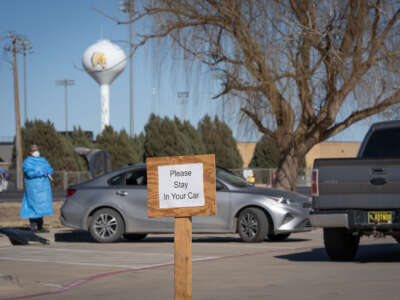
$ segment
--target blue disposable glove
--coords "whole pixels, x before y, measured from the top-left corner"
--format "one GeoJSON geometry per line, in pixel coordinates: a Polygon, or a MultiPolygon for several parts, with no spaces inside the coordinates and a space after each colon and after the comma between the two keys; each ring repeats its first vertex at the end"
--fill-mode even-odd
{"type": "Polygon", "coordinates": [[[47,172],[43,172],[43,176],[47,177],[48,175],[48,173],[47,172]]]}

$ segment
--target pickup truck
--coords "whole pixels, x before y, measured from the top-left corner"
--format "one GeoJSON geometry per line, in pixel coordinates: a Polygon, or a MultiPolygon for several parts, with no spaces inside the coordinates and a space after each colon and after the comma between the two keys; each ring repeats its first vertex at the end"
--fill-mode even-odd
{"type": "Polygon", "coordinates": [[[400,244],[400,121],[387,121],[373,124],[367,133],[361,145],[356,158],[344,158],[322,159],[315,160],[312,175],[312,210],[310,220],[313,227],[322,227],[325,247],[328,256],[333,260],[350,260],[354,258],[358,250],[360,238],[368,235],[383,236],[390,235],[400,244]]]}

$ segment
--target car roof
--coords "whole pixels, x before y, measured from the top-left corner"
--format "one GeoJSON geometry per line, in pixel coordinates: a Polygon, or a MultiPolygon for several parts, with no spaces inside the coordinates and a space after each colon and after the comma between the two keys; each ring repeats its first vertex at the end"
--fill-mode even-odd
{"type": "MultiPolygon", "coordinates": [[[[145,163],[141,163],[139,164],[130,164],[112,171],[101,175],[94,178],[90,180],[83,182],[79,184],[70,186],[72,188],[75,186],[83,185],[88,186],[94,186],[92,187],[106,185],[109,179],[113,177],[128,171],[138,169],[143,169],[147,168],[145,163]]],[[[217,166],[216,169],[221,169],[233,174],[231,171],[222,167],[217,166]]]]}

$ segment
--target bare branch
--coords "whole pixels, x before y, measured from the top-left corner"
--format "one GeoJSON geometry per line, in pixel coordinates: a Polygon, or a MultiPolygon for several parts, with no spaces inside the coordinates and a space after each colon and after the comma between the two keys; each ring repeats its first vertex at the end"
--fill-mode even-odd
{"type": "Polygon", "coordinates": [[[376,105],[359,111],[355,111],[343,121],[339,123],[325,131],[323,135],[322,140],[327,139],[335,135],[359,121],[382,112],[391,106],[400,103],[400,91],[397,91],[395,94],[387,98],[376,105]]]}
{"type": "MultiPolygon", "coordinates": [[[[288,170],[297,170],[291,164],[296,164],[314,144],[333,136],[358,121],[381,112],[400,102],[399,95],[397,68],[400,50],[397,34],[400,16],[400,6],[389,0],[371,0],[367,1],[341,0],[319,1],[271,0],[151,0],[137,12],[132,22],[146,25],[137,36],[133,47],[134,51],[154,39],[159,39],[166,43],[158,50],[165,53],[170,49],[183,51],[187,62],[195,61],[209,69],[217,80],[221,87],[215,98],[223,97],[237,99],[241,111],[254,125],[257,130],[274,138],[278,143],[281,153],[280,170],[286,170],[278,177],[282,180],[287,175],[292,185],[294,176],[288,176],[288,170]],[[394,96],[381,99],[390,93],[394,96]]],[[[119,24],[128,23],[102,13],[119,24]]]]}
{"type": "Polygon", "coordinates": [[[260,120],[259,116],[258,116],[254,113],[253,113],[248,110],[244,108],[241,108],[241,111],[245,114],[251,119],[252,119],[255,124],[260,132],[273,138],[275,138],[274,132],[273,132],[265,127],[263,125],[261,121],[260,120]]]}

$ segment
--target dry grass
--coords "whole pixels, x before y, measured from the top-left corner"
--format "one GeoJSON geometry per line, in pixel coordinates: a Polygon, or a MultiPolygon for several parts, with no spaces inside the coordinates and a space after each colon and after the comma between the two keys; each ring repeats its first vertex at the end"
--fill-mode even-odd
{"type": "MultiPolygon", "coordinates": [[[[29,219],[21,219],[19,215],[20,210],[21,206],[21,203],[6,203],[2,202],[0,205],[0,228],[9,227],[29,227],[29,219]]],[[[60,212],[60,208],[63,202],[59,201],[53,202],[54,216],[44,217],[44,226],[47,228],[58,228],[63,227],[59,220],[60,212]]]]}

